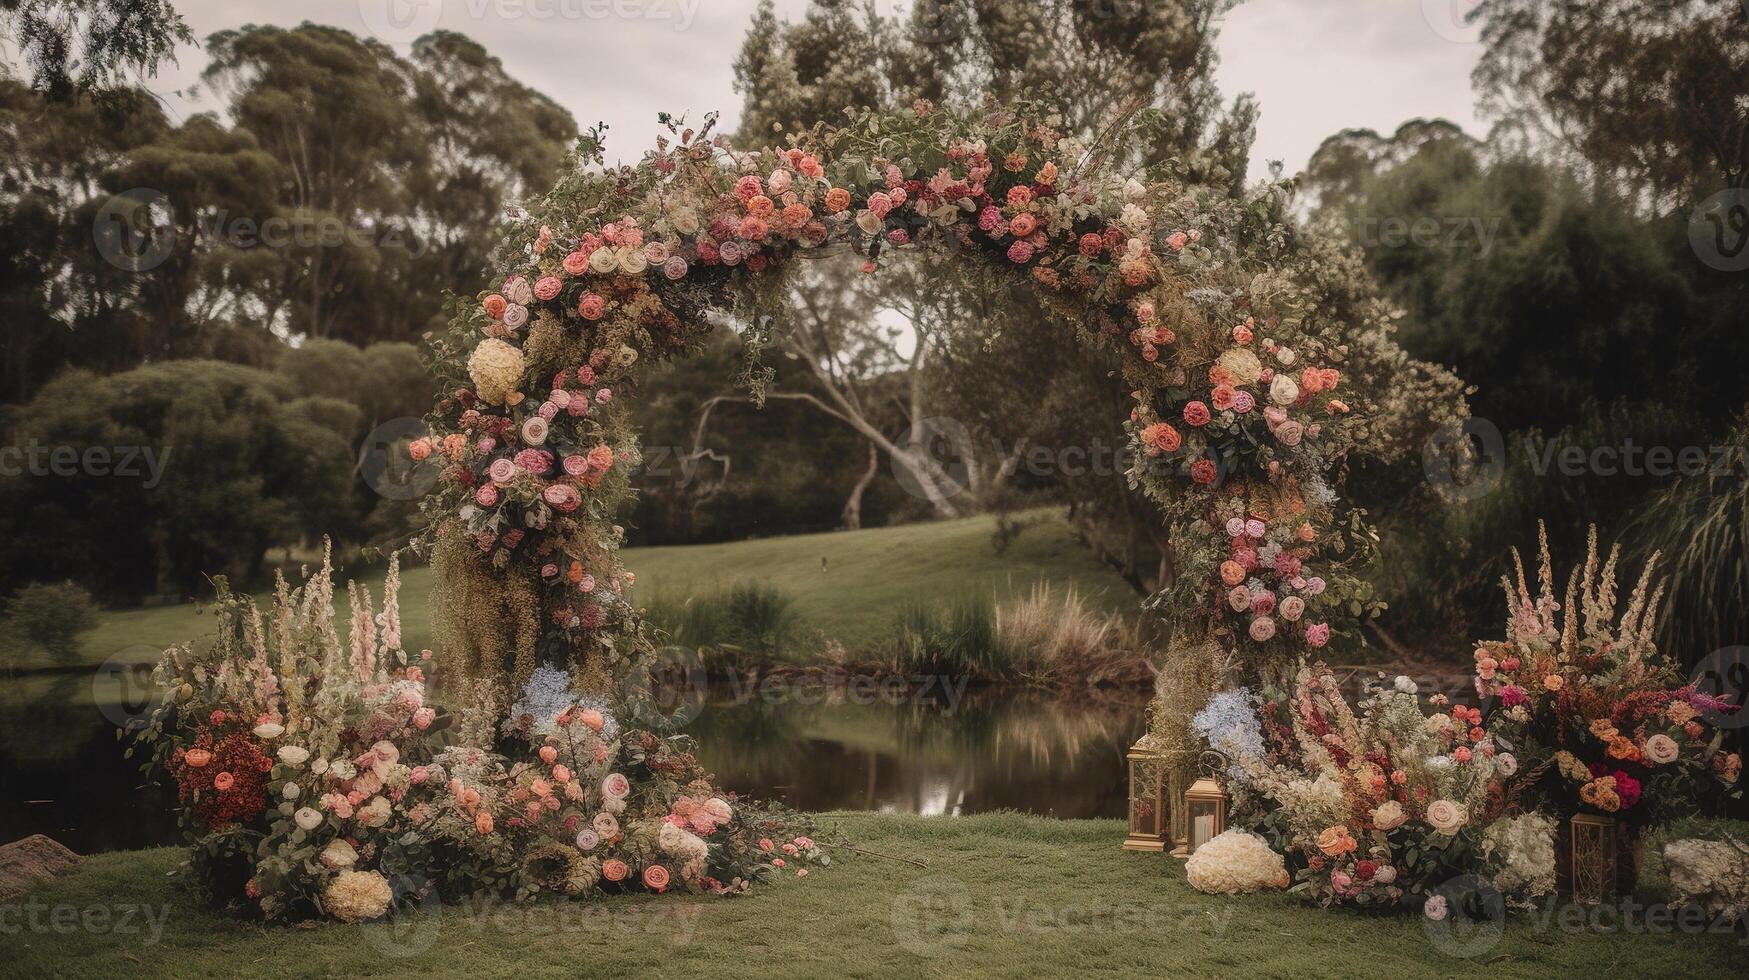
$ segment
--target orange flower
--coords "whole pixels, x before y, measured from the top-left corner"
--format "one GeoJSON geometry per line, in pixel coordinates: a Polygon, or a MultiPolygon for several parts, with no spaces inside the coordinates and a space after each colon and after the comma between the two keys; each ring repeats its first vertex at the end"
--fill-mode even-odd
{"type": "Polygon", "coordinates": [[[188,751],[185,756],[185,761],[188,766],[194,768],[203,768],[211,762],[211,754],[208,750],[196,748],[188,751]]]}
{"type": "Polygon", "coordinates": [[[1346,827],[1342,825],[1335,825],[1327,828],[1319,834],[1317,841],[1318,848],[1325,854],[1332,857],[1336,857],[1356,850],[1357,845],[1346,827]]]}
{"type": "Polygon", "coordinates": [[[1238,585],[1246,579],[1246,568],[1237,561],[1227,560],[1220,567],[1220,573],[1223,583],[1229,587],[1238,585]]]}
{"type": "Polygon", "coordinates": [[[825,199],[825,204],[828,211],[832,213],[839,213],[846,209],[851,203],[851,196],[849,190],[835,186],[829,190],[825,199]]]}
{"type": "Polygon", "coordinates": [[[234,784],[234,777],[229,771],[222,771],[217,774],[214,779],[214,784],[215,788],[222,792],[230,789],[234,784]]]}
{"type": "Polygon", "coordinates": [[[1543,685],[1547,690],[1557,692],[1561,690],[1564,684],[1564,680],[1561,676],[1551,673],[1543,678],[1543,685]]]}
{"type": "Polygon", "coordinates": [[[602,864],[602,877],[609,881],[616,882],[624,880],[629,873],[629,866],[621,859],[610,859],[602,864]]]}
{"type": "Polygon", "coordinates": [[[664,891],[670,881],[670,875],[666,868],[660,865],[650,865],[643,870],[642,877],[645,885],[658,892],[664,891]]]}
{"type": "Polygon", "coordinates": [[[476,815],[475,825],[477,832],[483,835],[490,835],[494,829],[494,823],[490,812],[482,811],[476,815]]]}

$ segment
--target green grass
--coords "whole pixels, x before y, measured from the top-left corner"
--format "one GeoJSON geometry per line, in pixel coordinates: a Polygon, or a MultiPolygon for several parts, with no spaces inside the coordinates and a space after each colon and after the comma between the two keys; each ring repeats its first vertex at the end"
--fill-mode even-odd
{"type": "MultiPolygon", "coordinates": [[[[1024,595],[1036,581],[1076,586],[1095,607],[1128,610],[1140,607],[1133,591],[1075,540],[1066,522],[1055,511],[1035,511],[1021,516],[1032,524],[1000,555],[994,548],[995,518],[986,516],[951,521],[720,544],[627,549],[625,563],[639,577],[633,600],[654,604],[674,596],[728,592],[741,583],[759,582],[790,598],[798,632],[806,641],[791,645],[812,653],[821,634],[857,654],[890,644],[898,611],[908,603],[950,601],[964,597],[1024,595]]],[[[133,663],[152,662],[167,646],[203,637],[213,626],[196,603],[145,609],[103,612],[96,629],[84,635],[76,665],[98,665],[112,658],[133,663]]],[[[403,573],[402,604],[404,645],[411,651],[432,645],[428,604],[434,578],[428,568],[408,568],[403,573]]],[[[0,667],[38,668],[58,664],[51,656],[12,639],[0,648],[0,667]]],[[[341,569],[338,620],[345,624],[344,583],[349,574],[370,584],[373,596],[380,600],[383,565],[341,569]]]]}
{"type": "Polygon", "coordinates": [[[1405,978],[1484,974],[1490,977],[1742,975],[1749,957],[1736,937],[1562,929],[1552,921],[1514,919],[1499,942],[1469,960],[1443,954],[1417,915],[1382,917],[1313,909],[1285,896],[1213,897],[1191,891],[1176,860],[1119,850],[1122,828],[1117,821],[1062,821],[998,814],[952,819],[834,813],[821,818],[866,849],[921,860],[927,869],[875,856],[843,854],[805,880],[784,878],[743,897],[634,897],[472,914],[455,906],[392,925],[271,928],[239,923],[204,912],[166,876],[181,858],[171,849],[99,855],[10,908],[0,933],[0,972],[14,976],[110,977],[342,976],[512,978],[575,976],[759,977],[992,976],[1212,976],[1405,978]],[[164,926],[155,944],[136,911],[128,923],[140,932],[117,935],[115,924],[125,909],[144,907],[164,926]]]}

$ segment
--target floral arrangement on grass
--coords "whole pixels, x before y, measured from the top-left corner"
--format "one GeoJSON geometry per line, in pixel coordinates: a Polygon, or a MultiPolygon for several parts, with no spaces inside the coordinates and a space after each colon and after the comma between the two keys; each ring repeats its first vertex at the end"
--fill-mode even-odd
{"type": "Polygon", "coordinates": [[[489,713],[490,698],[454,715],[427,701],[427,684],[436,666],[429,652],[410,658],[401,647],[397,561],[391,558],[382,613],[374,613],[367,589],[353,585],[346,639],[334,627],[332,567],[325,557],[321,568],[296,590],[280,580],[269,617],[219,583],[217,637],[209,650],[183,646],[168,651],[153,675],[164,697],[137,738],[177,785],[195,880],[209,900],[280,920],[319,915],[350,921],[380,917],[397,901],[487,893],[524,900],[546,895],[585,897],[611,891],[738,893],[766,875],[829,862],[803,820],[781,810],[754,807],[719,789],[683,740],[621,727],[607,701],[573,694],[568,673],[547,667],[535,672],[508,721],[489,713]]]}
{"type": "MultiPolygon", "coordinates": [[[[1300,669],[1292,692],[1283,700],[1261,700],[1244,691],[1218,695],[1194,722],[1211,747],[1225,756],[1237,814],[1252,823],[1288,858],[1297,880],[1292,890],[1324,904],[1384,907],[1423,900],[1430,889],[1458,874],[1480,870],[1484,864],[1483,832],[1508,806],[1507,781],[1518,771],[1515,757],[1498,749],[1481,726],[1480,710],[1459,705],[1429,714],[1407,677],[1386,685],[1370,681],[1357,709],[1348,704],[1333,673],[1321,666],[1300,669]]],[[[1430,706],[1445,707],[1442,697],[1434,696],[1430,706]]]]}
{"type": "Polygon", "coordinates": [[[1477,692],[1499,704],[1489,719],[1490,729],[1516,746],[1536,770],[1531,792],[1547,809],[1564,817],[1580,812],[1610,814],[1633,828],[1690,810],[1698,794],[1739,783],[1741,756],[1723,750],[1724,735],[1705,720],[1734,711],[1736,707],[1682,683],[1675,664],[1659,652],[1653,639],[1663,586],[1653,584],[1657,557],[1650,559],[1617,618],[1618,547],[1602,559],[1593,527],[1584,566],[1572,569],[1562,600],[1557,601],[1545,529],[1540,536],[1538,592],[1530,591],[1519,555],[1514,551],[1515,579],[1503,579],[1509,610],[1506,639],[1481,643],[1474,654],[1477,692]]]}

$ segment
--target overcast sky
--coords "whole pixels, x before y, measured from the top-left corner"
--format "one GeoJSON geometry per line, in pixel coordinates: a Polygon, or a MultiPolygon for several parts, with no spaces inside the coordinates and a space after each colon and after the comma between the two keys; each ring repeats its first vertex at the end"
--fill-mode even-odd
{"type": "MultiPolygon", "coordinates": [[[[660,130],[654,119],[660,110],[697,116],[715,108],[733,129],[740,99],[731,89],[732,63],[756,0],[295,0],[177,0],[176,5],[198,37],[251,23],[295,24],[306,19],[378,35],[404,52],[412,39],[435,26],[471,35],[502,61],[512,76],[563,104],[584,127],[599,120],[609,123],[609,159],[636,160],[660,130]]],[[[1248,0],[1229,16],[1220,38],[1219,82],[1224,93],[1255,92],[1263,108],[1250,176],[1262,177],[1267,160],[1282,160],[1290,174],[1298,171],[1324,138],[1343,128],[1368,127],[1385,132],[1416,116],[1443,116],[1477,132],[1468,77],[1480,50],[1460,15],[1471,0],[1248,0]]],[[[206,57],[192,46],[154,84],[178,115],[214,108],[194,87],[206,57]]],[[[779,14],[799,18],[807,0],[778,0],[779,14]]],[[[888,10],[905,0],[876,0],[888,10]]]]}

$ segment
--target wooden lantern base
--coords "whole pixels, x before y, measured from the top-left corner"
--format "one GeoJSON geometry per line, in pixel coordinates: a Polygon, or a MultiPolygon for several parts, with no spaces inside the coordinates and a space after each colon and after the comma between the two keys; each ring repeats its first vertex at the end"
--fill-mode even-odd
{"type": "Polygon", "coordinates": [[[1127,851],[1159,853],[1164,851],[1166,847],[1166,842],[1157,836],[1141,835],[1132,834],[1123,841],[1123,849],[1127,851]]]}

